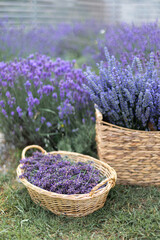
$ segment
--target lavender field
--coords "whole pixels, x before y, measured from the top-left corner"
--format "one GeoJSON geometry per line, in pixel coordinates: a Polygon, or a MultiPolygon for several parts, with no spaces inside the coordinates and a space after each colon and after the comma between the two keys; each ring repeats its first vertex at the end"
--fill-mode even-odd
{"type": "Polygon", "coordinates": [[[93,64],[95,67],[95,63],[105,59],[104,54],[104,46],[107,47],[111,55],[113,55],[125,65],[132,62],[135,55],[140,58],[144,65],[151,51],[155,52],[155,59],[158,65],[160,44],[160,29],[158,21],[151,23],[145,23],[139,26],[132,24],[122,23],[118,23],[115,25],[109,25],[91,20],[86,22],[76,22],[72,24],[68,24],[62,23],[55,26],[50,25],[35,28],[28,28],[24,26],[14,27],[9,26],[6,21],[1,21],[0,26],[1,32],[0,39],[0,43],[1,60],[9,60],[15,57],[27,57],[29,54],[37,52],[43,54],[48,55],[55,59],[55,58],[60,57],[66,60],[70,60],[75,59],[82,64],[86,63],[90,65],[93,64]]]}

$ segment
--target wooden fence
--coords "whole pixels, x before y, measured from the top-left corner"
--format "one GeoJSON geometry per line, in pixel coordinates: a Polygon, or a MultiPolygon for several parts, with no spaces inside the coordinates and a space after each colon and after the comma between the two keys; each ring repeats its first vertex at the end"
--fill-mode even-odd
{"type": "Polygon", "coordinates": [[[14,0],[10,1],[6,0],[0,0],[0,19],[7,18],[9,24],[16,24],[18,25],[22,23],[29,26],[47,24],[55,24],[61,22],[68,22],[92,19],[105,22],[106,23],[111,22],[113,23],[122,21],[139,23],[147,21],[155,21],[160,15],[160,0],[14,0]]]}
{"type": "Polygon", "coordinates": [[[90,1],[86,0],[65,0],[61,1],[55,0],[30,0],[22,1],[19,0],[15,1],[0,1],[0,18],[6,18],[10,24],[18,24],[22,23],[28,25],[55,24],[61,22],[68,22],[84,20],[90,19],[94,19],[100,21],[111,21],[115,11],[115,2],[102,0],[99,1],[95,0],[90,1]]]}

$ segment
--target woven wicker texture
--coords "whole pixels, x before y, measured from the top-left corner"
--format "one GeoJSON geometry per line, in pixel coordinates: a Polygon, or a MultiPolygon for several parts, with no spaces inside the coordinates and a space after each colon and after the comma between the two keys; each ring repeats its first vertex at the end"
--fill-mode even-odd
{"type": "MultiPolygon", "coordinates": [[[[106,200],[108,194],[111,188],[114,187],[117,176],[115,170],[109,166],[109,165],[89,156],[71,152],[60,151],[52,152],[49,153],[55,155],[59,154],[62,156],[67,156],[74,161],[83,161],[81,162],[93,161],[95,168],[100,170],[101,174],[107,178],[93,188],[90,193],[86,194],[78,194],[72,195],[60,194],[52,192],[47,191],[35,186],[27,181],[25,178],[19,180],[26,186],[33,201],[43,207],[58,215],[62,214],[65,215],[75,217],[79,217],[87,215],[97,210],[103,206],[106,200]],[[107,181],[108,183],[106,186],[100,189],[99,188],[106,183],[107,181]]],[[[47,152],[40,147],[36,145],[32,145],[25,148],[22,153],[22,159],[25,158],[25,154],[27,150],[33,148],[37,148],[45,154],[47,152]]],[[[17,173],[18,177],[24,172],[21,168],[22,164],[20,164],[17,169],[17,173]]]]}
{"type": "Polygon", "coordinates": [[[116,182],[120,184],[153,185],[160,185],[160,131],[142,131],[129,129],[110,124],[106,122],[102,121],[102,115],[96,108],[96,137],[97,147],[99,159],[107,163],[116,170],[118,178],[116,182]]]}

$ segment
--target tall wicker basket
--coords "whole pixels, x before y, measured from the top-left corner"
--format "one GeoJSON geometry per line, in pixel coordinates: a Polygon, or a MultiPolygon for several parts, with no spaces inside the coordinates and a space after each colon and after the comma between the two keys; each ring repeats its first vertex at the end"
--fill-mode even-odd
{"type": "Polygon", "coordinates": [[[121,184],[150,185],[155,185],[160,186],[160,131],[142,131],[129,129],[110,124],[104,121],[101,113],[96,109],[96,137],[97,147],[99,159],[107,163],[115,169],[117,173],[117,183],[121,184]]]}
{"type": "MultiPolygon", "coordinates": [[[[76,153],[70,152],[61,151],[55,152],[50,152],[50,154],[55,155],[59,154],[62,156],[67,156],[74,161],[79,161],[84,162],[93,161],[95,168],[100,170],[101,175],[107,178],[93,188],[90,193],[84,194],[72,194],[74,195],[60,194],[56,193],[47,191],[36,186],[30,183],[24,178],[20,179],[20,180],[26,187],[33,201],[43,207],[58,215],[65,215],[74,217],[78,217],[85,216],[97,210],[103,206],[106,200],[108,194],[110,190],[115,184],[117,176],[115,170],[107,164],[100,161],[92,157],[76,153]]],[[[35,145],[32,145],[25,148],[22,153],[22,159],[25,158],[25,154],[28,149],[35,148],[39,149],[42,153],[46,154],[45,150],[39,146],[35,145]]],[[[17,169],[17,173],[18,177],[23,173],[23,169],[21,168],[22,164],[20,164],[17,169]]]]}

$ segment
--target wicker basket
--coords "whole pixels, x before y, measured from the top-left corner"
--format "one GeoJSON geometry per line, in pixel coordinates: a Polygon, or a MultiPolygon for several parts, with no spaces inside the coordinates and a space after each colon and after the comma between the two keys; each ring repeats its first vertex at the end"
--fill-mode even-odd
{"type": "MultiPolygon", "coordinates": [[[[67,156],[71,159],[75,161],[82,161],[84,162],[89,161],[93,161],[95,168],[99,169],[102,175],[107,178],[93,188],[90,193],[86,194],[76,194],[74,195],[60,194],[44,190],[30,183],[24,178],[19,180],[26,186],[32,199],[36,203],[38,203],[49,210],[58,215],[62,214],[74,217],[79,217],[87,215],[97,210],[103,206],[105,202],[110,189],[115,186],[116,177],[116,173],[114,169],[109,166],[109,165],[89,156],[84,155],[76,153],[61,151],[51,152],[49,153],[55,155],[59,154],[62,156],[67,156]],[[108,182],[108,183],[104,188],[99,188],[102,186],[108,182]]],[[[32,145],[25,148],[22,153],[22,159],[25,158],[25,154],[27,150],[32,148],[36,148],[42,151],[42,153],[46,154],[45,150],[39,146],[35,145],[32,145]]],[[[21,168],[22,164],[20,164],[17,169],[18,178],[24,172],[21,168]]]]}
{"type": "Polygon", "coordinates": [[[110,165],[116,170],[118,176],[117,183],[121,184],[150,185],[160,185],[160,131],[142,131],[129,129],[110,124],[106,122],[102,121],[102,115],[96,108],[96,136],[97,148],[100,161],[101,160],[108,163],[110,165]]]}

